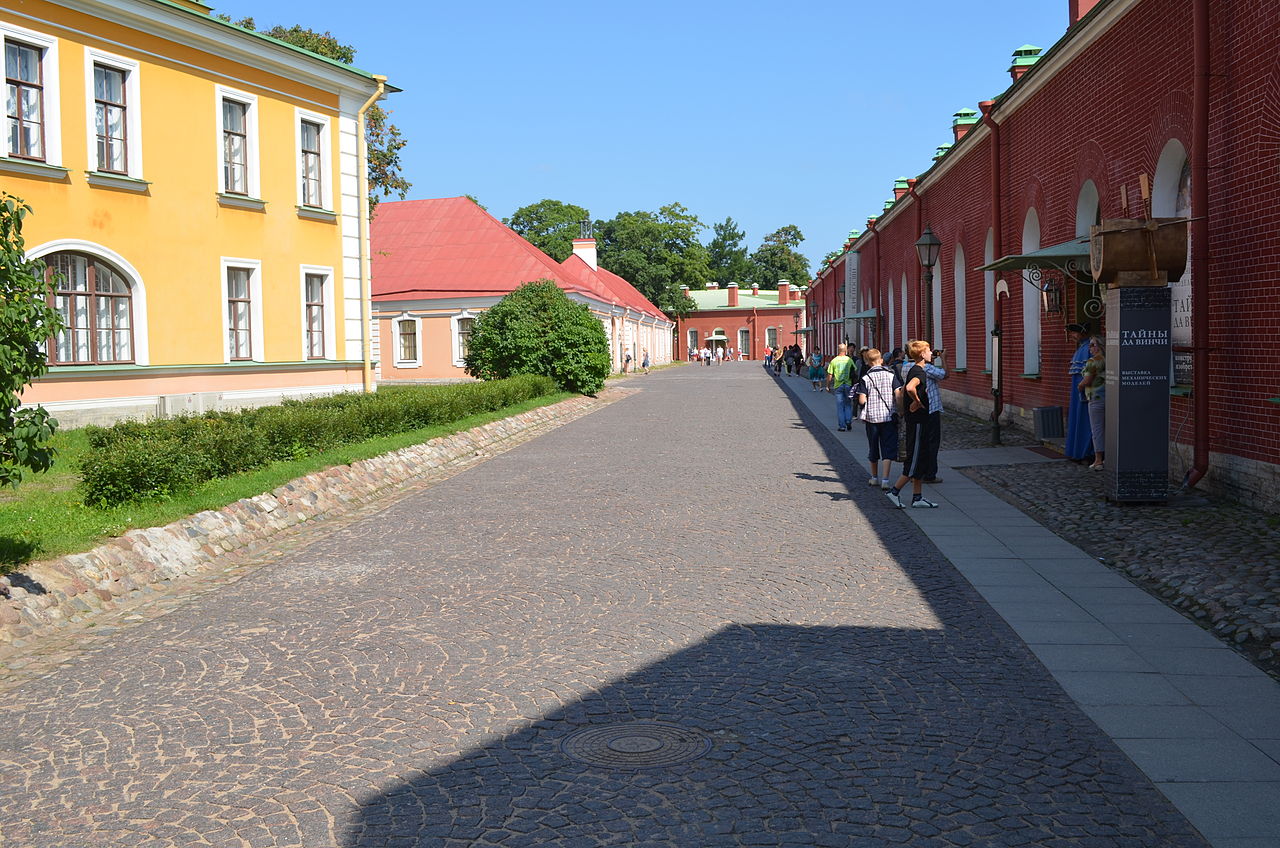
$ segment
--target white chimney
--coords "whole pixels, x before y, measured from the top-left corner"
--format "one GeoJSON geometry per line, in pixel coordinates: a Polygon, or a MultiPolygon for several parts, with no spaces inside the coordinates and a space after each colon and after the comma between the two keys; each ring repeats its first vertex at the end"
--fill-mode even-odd
{"type": "Polygon", "coordinates": [[[573,253],[578,256],[591,267],[592,270],[598,270],[597,251],[596,242],[594,238],[579,238],[573,240],[573,253]]]}

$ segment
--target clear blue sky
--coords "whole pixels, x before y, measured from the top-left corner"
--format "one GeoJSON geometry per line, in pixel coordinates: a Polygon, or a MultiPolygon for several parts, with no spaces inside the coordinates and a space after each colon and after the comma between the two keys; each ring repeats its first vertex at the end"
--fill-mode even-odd
{"type": "Polygon", "coordinates": [[[709,226],[732,215],[754,249],[764,235],[786,224],[796,224],[807,238],[801,249],[814,265],[881,209],[895,178],[926,171],[937,146],[951,140],[951,114],[1007,89],[1012,52],[1026,42],[1048,49],[1067,27],[1068,0],[984,0],[980,2],[820,0],[787,3],[651,0],[645,3],[403,2],[353,4],[348,0],[225,0],[215,8],[236,20],[251,15],[261,30],[278,23],[326,30],[357,49],[356,66],[385,75],[402,90],[386,103],[409,143],[402,153],[413,199],[472,194],[499,218],[545,197],[585,206],[599,219],[680,201],[709,226]]]}

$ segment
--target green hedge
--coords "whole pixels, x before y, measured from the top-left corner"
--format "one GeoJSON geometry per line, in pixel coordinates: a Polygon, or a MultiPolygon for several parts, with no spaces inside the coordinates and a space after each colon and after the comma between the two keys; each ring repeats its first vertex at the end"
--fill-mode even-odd
{"type": "Polygon", "coordinates": [[[497,410],[557,391],[554,381],[543,376],[524,375],[498,381],[431,386],[386,387],[373,394],[348,393],[302,401],[285,401],[282,405],[142,422],[122,422],[108,428],[86,427],[90,448],[80,467],[85,504],[102,508],[188,490],[206,481],[258,468],[279,460],[299,459],[337,447],[456,421],[471,415],[497,410]]]}

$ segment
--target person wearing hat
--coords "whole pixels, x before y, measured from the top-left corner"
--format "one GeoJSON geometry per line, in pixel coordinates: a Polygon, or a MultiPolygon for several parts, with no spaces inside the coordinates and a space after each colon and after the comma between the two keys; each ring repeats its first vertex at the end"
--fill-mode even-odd
{"type": "Polygon", "coordinates": [[[1094,456],[1092,434],[1087,405],[1080,388],[1083,369],[1090,358],[1088,325],[1073,323],[1066,326],[1068,339],[1074,342],[1076,349],[1070,363],[1068,372],[1071,379],[1071,391],[1068,412],[1064,452],[1067,458],[1075,461],[1092,460],[1094,456]]]}

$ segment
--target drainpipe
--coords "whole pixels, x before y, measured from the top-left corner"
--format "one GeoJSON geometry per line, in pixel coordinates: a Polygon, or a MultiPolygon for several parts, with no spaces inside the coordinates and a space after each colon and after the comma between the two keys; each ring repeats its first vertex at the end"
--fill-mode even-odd
{"type": "Polygon", "coordinates": [[[1182,484],[1183,491],[1194,487],[1207,473],[1209,461],[1209,389],[1208,372],[1210,264],[1208,234],[1209,195],[1208,174],[1210,55],[1209,0],[1195,0],[1193,7],[1193,100],[1191,174],[1192,185],[1191,212],[1192,277],[1193,353],[1193,415],[1194,421],[1193,464],[1182,484]]]}
{"type": "MultiPolygon", "coordinates": [[[[923,284],[923,272],[918,263],[913,263],[916,267],[917,309],[915,338],[925,338],[924,328],[928,327],[929,318],[925,308],[931,309],[931,302],[926,305],[926,300],[931,301],[931,291],[926,293],[923,284]]],[[[907,183],[908,187],[908,196],[912,197],[915,216],[915,233],[919,239],[923,232],[923,203],[921,197],[914,191],[918,179],[909,179],[907,183]]]]}
{"type": "MultiPolygon", "coordinates": [[[[979,102],[983,122],[990,130],[990,189],[991,200],[993,261],[1003,257],[1002,230],[1000,129],[992,115],[996,103],[992,100],[979,102]]],[[[1004,407],[1002,374],[1005,355],[1004,346],[1000,338],[994,383],[999,389],[993,389],[992,445],[1001,445],[1000,420],[1004,407]]],[[[994,306],[995,333],[1003,333],[1003,310],[999,291],[994,291],[993,296],[995,301],[994,306]]]]}
{"type": "Polygon", "coordinates": [[[377,84],[377,90],[358,110],[358,177],[360,285],[362,309],[362,368],[363,390],[366,394],[374,392],[373,381],[371,343],[372,320],[371,307],[370,213],[368,207],[368,157],[366,133],[367,110],[385,94],[386,76],[372,75],[377,84]]]}

